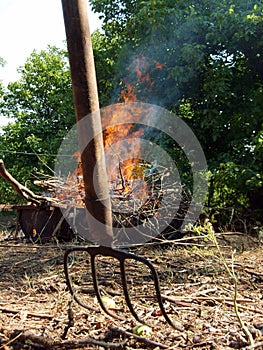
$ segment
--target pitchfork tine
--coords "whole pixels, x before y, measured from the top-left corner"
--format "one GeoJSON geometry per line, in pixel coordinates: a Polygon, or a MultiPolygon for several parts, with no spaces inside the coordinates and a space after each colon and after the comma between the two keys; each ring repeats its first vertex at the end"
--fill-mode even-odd
{"type": "MultiPolygon", "coordinates": [[[[169,317],[164,307],[160,290],[159,279],[155,269],[153,265],[146,259],[142,257],[135,255],[133,255],[132,259],[139,261],[145,264],[151,271],[154,283],[157,300],[161,311],[163,316],[169,325],[173,327],[174,328],[176,328],[172,321],[169,317]]],[[[123,281],[122,280],[124,293],[126,301],[126,302],[132,314],[135,318],[139,322],[143,323],[139,318],[134,309],[131,303],[127,287],[127,282],[126,280],[125,267],[123,262],[121,265],[121,270],[123,281]]],[[[127,258],[128,257],[128,253],[123,252],[123,254],[127,254],[127,258]]],[[[131,255],[130,253],[129,256],[131,255]]],[[[124,259],[125,261],[125,256],[124,259]]]]}
{"type": "Polygon", "coordinates": [[[71,284],[71,278],[70,280],[67,264],[67,259],[70,252],[79,251],[85,251],[89,253],[91,260],[91,268],[93,285],[94,289],[98,302],[101,307],[103,311],[112,317],[122,320],[122,318],[109,310],[104,304],[100,294],[98,281],[97,274],[96,264],[95,259],[97,255],[100,255],[114,258],[118,260],[120,264],[120,271],[121,275],[122,287],[126,303],[131,313],[136,320],[141,323],[144,323],[137,314],[132,304],[128,289],[125,266],[125,260],[134,260],[137,262],[143,263],[145,265],[150,269],[151,275],[153,279],[155,291],[155,295],[159,306],[163,316],[167,323],[174,328],[177,328],[168,315],[163,305],[158,276],[156,271],[153,265],[146,259],[142,257],[124,251],[113,249],[108,247],[100,246],[92,247],[80,247],[72,248],[66,251],[64,258],[64,263],[66,278],[67,283],[70,291],[73,297],[81,306],[86,307],[75,295],[75,291],[71,284]]]}

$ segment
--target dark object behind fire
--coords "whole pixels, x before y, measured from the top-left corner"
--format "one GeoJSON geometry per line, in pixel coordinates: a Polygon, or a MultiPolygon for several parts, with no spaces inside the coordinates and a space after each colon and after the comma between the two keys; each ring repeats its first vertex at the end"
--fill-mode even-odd
{"type": "Polygon", "coordinates": [[[18,214],[18,222],[20,227],[24,234],[27,239],[32,241],[41,243],[49,241],[53,238],[57,238],[58,240],[69,241],[74,237],[74,233],[63,216],[61,212],[60,208],[52,206],[43,206],[45,207],[30,205],[22,205],[20,206],[13,206],[13,208],[17,210],[18,214]]]}

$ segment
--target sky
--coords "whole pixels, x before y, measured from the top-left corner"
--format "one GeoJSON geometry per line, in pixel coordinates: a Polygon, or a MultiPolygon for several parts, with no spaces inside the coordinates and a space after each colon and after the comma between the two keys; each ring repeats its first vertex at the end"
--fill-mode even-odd
{"type": "MultiPolygon", "coordinates": [[[[16,81],[19,77],[17,70],[18,67],[23,65],[34,49],[38,51],[46,49],[48,45],[54,45],[58,47],[65,47],[64,43],[66,39],[65,32],[62,9],[61,0],[0,0],[0,57],[4,59],[6,63],[4,67],[0,67],[0,78],[5,86],[10,82],[16,81]]],[[[88,6],[88,12],[90,28],[91,32],[100,27],[100,22],[97,14],[92,13],[88,6]]],[[[0,126],[6,122],[2,116],[0,116],[0,126]]]]}

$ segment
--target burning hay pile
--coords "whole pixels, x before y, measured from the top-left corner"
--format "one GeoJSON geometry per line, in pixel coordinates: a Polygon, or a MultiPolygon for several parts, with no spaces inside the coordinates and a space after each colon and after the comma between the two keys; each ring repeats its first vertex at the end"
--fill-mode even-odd
{"type": "MultiPolygon", "coordinates": [[[[177,183],[167,183],[166,178],[170,176],[169,170],[156,164],[149,164],[134,158],[130,163],[126,162],[118,164],[118,172],[114,174],[114,179],[109,182],[109,187],[112,209],[113,223],[113,227],[124,232],[128,228],[134,228],[142,226],[149,232],[149,237],[167,238],[174,233],[178,232],[188,208],[191,200],[190,194],[185,190],[182,192],[181,186],[177,183]],[[173,203],[182,197],[183,192],[183,199],[180,206],[176,214],[173,203]],[[165,226],[165,230],[160,230],[161,226],[165,226]],[[163,207],[160,215],[160,207],[163,207]]],[[[77,235],[80,224],[88,230],[83,213],[85,209],[85,205],[84,201],[85,195],[82,173],[81,172],[81,164],[77,154],[78,164],[75,171],[69,177],[50,176],[46,176],[41,180],[34,181],[35,185],[45,188],[45,193],[47,200],[52,200],[56,206],[62,208],[65,218],[69,217],[70,225],[77,235]]]]}

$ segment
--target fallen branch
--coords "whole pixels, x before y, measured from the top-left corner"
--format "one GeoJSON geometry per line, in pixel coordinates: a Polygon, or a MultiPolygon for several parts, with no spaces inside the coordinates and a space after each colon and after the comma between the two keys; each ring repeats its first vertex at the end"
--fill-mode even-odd
{"type": "MultiPolygon", "coordinates": [[[[187,303],[195,301],[207,301],[211,300],[212,301],[225,302],[229,303],[231,301],[233,305],[233,300],[232,298],[218,297],[212,297],[214,296],[208,297],[201,297],[195,296],[197,297],[181,298],[175,298],[164,295],[162,295],[162,299],[169,301],[176,304],[177,303],[187,302],[187,303]]],[[[253,300],[249,299],[237,299],[237,302],[242,303],[253,303],[253,300]]]]}
{"type": "Polygon", "coordinates": [[[262,349],[263,347],[263,342],[259,342],[257,343],[256,343],[252,345],[245,348],[245,350],[260,349],[262,349]]]}
{"type": "MultiPolygon", "coordinates": [[[[53,320],[54,318],[53,316],[49,315],[35,313],[29,312],[27,312],[27,316],[31,317],[35,317],[37,318],[53,320]]],[[[0,307],[0,311],[3,313],[7,313],[18,314],[22,311],[25,311],[23,310],[17,310],[6,308],[0,307]]]]}
{"type": "Polygon", "coordinates": [[[198,343],[192,345],[191,348],[201,347],[203,348],[207,348],[209,345],[209,348],[214,348],[214,342],[212,341],[206,341],[198,343]]]}
{"type": "Polygon", "coordinates": [[[255,272],[257,271],[252,271],[248,269],[243,270],[246,272],[247,272],[247,273],[255,276],[262,280],[263,280],[263,274],[261,273],[255,272]]]}
{"type": "Polygon", "coordinates": [[[10,344],[14,342],[21,336],[22,332],[19,333],[13,338],[4,344],[5,345],[0,346],[0,349],[6,350],[10,344]]]}
{"type": "Polygon", "coordinates": [[[43,346],[47,349],[71,349],[83,347],[89,345],[94,345],[99,346],[104,348],[115,349],[123,349],[123,345],[126,343],[109,343],[92,338],[68,340],[55,340],[49,337],[40,336],[27,332],[22,333],[22,335],[19,330],[14,332],[14,337],[17,337],[17,333],[20,333],[20,335],[17,339],[18,341],[22,341],[24,342],[29,341],[34,344],[43,346]]]}
{"type": "Polygon", "coordinates": [[[5,167],[4,161],[0,159],[0,174],[2,178],[13,186],[15,192],[17,193],[23,198],[36,204],[40,204],[42,200],[43,201],[47,201],[48,200],[44,197],[37,195],[20,183],[9,173],[5,167]]]}
{"type": "MultiPolygon", "coordinates": [[[[239,308],[245,310],[250,311],[255,314],[255,313],[263,315],[263,311],[260,309],[253,309],[243,305],[239,305],[239,308]]],[[[226,303],[224,304],[233,305],[233,303],[231,303],[227,301],[228,302],[224,302],[226,303]]]]}

